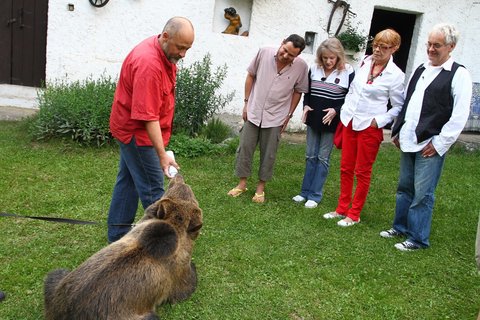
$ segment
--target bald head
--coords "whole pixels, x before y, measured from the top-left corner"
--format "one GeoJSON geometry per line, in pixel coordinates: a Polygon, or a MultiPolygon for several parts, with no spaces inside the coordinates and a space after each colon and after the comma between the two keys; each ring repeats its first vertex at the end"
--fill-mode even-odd
{"type": "Polygon", "coordinates": [[[161,33],[166,32],[172,35],[176,34],[176,33],[185,28],[190,30],[193,34],[193,28],[194,30],[192,23],[187,18],[183,17],[173,17],[168,20],[163,29],[161,33]]]}
{"type": "Polygon", "coordinates": [[[173,17],[167,21],[160,37],[159,42],[168,60],[173,63],[176,63],[185,56],[187,50],[192,46],[194,39],[194,29],[192,23],[187,18],[181,17],[173,17]]]}

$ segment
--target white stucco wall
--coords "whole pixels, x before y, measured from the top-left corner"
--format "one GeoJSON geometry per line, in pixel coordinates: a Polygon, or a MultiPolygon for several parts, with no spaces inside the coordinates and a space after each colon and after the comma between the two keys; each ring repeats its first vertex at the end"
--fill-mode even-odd
{"type": "MultiPolygon", "coordinates": [[[[47,64],[46,73],[47,83],[57,79],[80,80],[90,76],[96,77],[103,73],[116,77],[124,58],[134,45],[151,35],[160,33],[167,19],[176,15],[187,16],[195,26],[196,40],[183,62],[187,65],[200,59],[209,51],[215,65],[228,64],[228,75],[223,88],[224,92],[236,91],[236,97],[223,112],[238,114],[243,106],[243,87],[247,66],[259,47],[267,45],[279,46],[283,38],[292,33],[304,35],[305,31],[317,32],[314,48],[327,37],[326,28],[332,4],[325,0],[275,0],[206,0],[202,1],[178,0],[165,7],[165,1],[149,0],[111,0],[104,8],[94,8],[87,0],[49,1],[49,14],[47,44],[47,64]],[[223,8],[234,6],[242,17],[243,31],[248,28],[250,35],[246,37],[221,34],[229,22],[223,18],[223,8]],[[68,3],[75,5],[75,11],[68,11],[68,3]]],[[[417,19],[407,69],[407,75],[420,63],[426,59],[425,46],[428,30],[437,22],[450,22],[456,24],[461,32],[462,38],[453,55],[470,70],[475,82],[480,82],[480,71],[475,68],[476,57],[474,53],[479,46],[480,25],[478,21],[480,14],[480,1],[468,0],[452,2],[448,0],[378,0],[374,1],[350,0],[351,9],[357,16],[352,20],[368,33],[374,8],[417,14],[417,19]]],[[[291,129],[302,128],[300,121],[300,107],[291,122],[291,129]]],[[[301,56],[310,64],[315,61],[312,54],[305,53],[301,56]]]]}

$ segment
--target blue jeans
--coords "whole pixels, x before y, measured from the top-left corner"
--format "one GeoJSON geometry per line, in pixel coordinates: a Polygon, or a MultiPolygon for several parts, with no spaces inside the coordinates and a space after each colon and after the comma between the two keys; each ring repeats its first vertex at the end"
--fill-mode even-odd
{"type": "Polygon", "coordinates": [[[131,229],[130,225],[134,222],[138,205],[139,198],[144,209],[162,197],[164,193],[164,178],[157,153],[153,147],[137,146],[134,136],[129,144],[125,144],[118,142],[120,146],[120,156],[119,169],[113,193],[108,216],[108,240],[110,243],[120,239],[124,235],[131,229]]]}
{"type": "Polygon", "coordinates": [[[399,182],[396,195],[396,201],[395,216],[393,224],[394,229],[406,235],[408,240],[422,247],[428,247],[434,202],[435,198],[434,193],[441,175],[444,163],[445,157],[437,154],[432,157],[424,158],[420,152],[408,153],[401,152],[399,182]]]}
{"type": "Polygon", "coordinates": [[[307,125],[306,165],[305,172],[302,184],[300,195],[308,200],[314,201],[318,203],[322,200],[323,194],[323,187],[328,174],[330,157],[333,146],[333,142],[334,132],[323,132],[315,131],[307,125]]]}

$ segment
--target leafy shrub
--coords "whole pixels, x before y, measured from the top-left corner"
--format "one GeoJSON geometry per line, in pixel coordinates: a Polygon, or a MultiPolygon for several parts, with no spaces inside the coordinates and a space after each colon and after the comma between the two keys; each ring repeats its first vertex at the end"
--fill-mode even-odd
{"type": "MultiPolygon", "coordinates": [[[[110,77],[103,75],[97,80],[90,78],[85,80],[69,83],[65,80],[50,83],[39,92],[39,111],[32,121],[31,132],[34,138],[38,140],[45,140],[56,137],[67,138],[85,145],[103,145],[113,140],[109,131],[109,119],[116,83],[110,77]]],[[[210,55],[208,54],[200,61],[194,62],[190,67],[180,68],[177,74],[176,111],[174,122],[175,131],[172,144],[178,143],[175,151],[188,156],[194,156],[216,152],[217,148],[212,143],[219,143],[229,136],[231,130],[219,120],[213,120],[207,127],[204,134],[207,138],[187,139],[199,135],[207,122],[218,110],[226,105],[234,97],[234,91],[225,95],[216,93],[225,79],[227,67],[224,65],[213,70],[210,55]]]]}
{"type": "Polygon", "coordinates": [[[202,130],[202,135],[209,139],[212,143],[217,144],[222,142],[226,139],[231,136],[232,131],[230,127],[219,119],[217,118],[211,118],[202,130]]]}
{"type": "Polygon", "coordinates": [[[217,92],[226,77],[227,69],[227,65],[219,66],[213,72],[210,54],[206,54],[201,61],[197,61],[188,67],[180,68],[177,73],[176,96],[176,108],[174,120],[174,127],[175,133],[183,133],[189,136],[193,137],[199,134],[206,123],[219,109],[224,107],[231,101],[234,96],[234,91],[225,95],[219,94],[217,92]]]}
{"type": "Polygon", "coordinates": [[[238,146],[239,140],[238,136],[224,140],[221,144],[215,144],[205,137],[190,137],[184,134],[173,134],[167,149],[174,151],[176,155],[183,157],[192,158],[207,155],[219,155],[234,154],[238,146]]]}
{"type": "Polygon", "coordinates": [[[35,139],[40,140],[46,140],[55,137],[67,137],[82,144],[100,146],[110,142],[112,138],[109,132],[109,119],[116,83],[110,77],[103,75],[97,80],[90,78],[85,80],[68,83],[65,81],[59,81],[49,84],[43,89],[39,91],[39,111],[33,120],[32,134],[35,139]]]}
{"type": "Polygon", "coordinates": [[[368,36],[358,32],[356,28],[352,26],[350,22],[346,22],[346,29],[342,32],[336,37],[342,44],[345,50],[350,50],[355,52],[359,52],[365,48],[368,38],[368,36]]]}
{"type": "Polygon", "coordinates": [[[211,143],[211,141],[203,137],[199,137],[193,138],[188,136],[184,134],[176,134],[171,137],[168,149],[173,151],[176,155],[185,157],[189,158],[196,157],[203,155],[213,154],[217,151],[219,147],[211,143]]]}

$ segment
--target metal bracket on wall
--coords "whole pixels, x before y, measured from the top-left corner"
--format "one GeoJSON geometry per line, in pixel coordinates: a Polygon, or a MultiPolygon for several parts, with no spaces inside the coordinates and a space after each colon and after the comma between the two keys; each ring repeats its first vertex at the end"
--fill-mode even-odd
{"type": "Polygon", "coordinates": [[[356,14],[350,10],[350,4],[343,0],[338,0],[336,1],[332,0],[328,0],[328,3],[332,3],[334,4],[328,21],[327,28],[327,33],[330,34],[330,29],[333,16],[336,10],[341,7],[343,8],[343,13],[341,21],[334,35],[337,36],[339,33],[345,21],[347,13],[352,15],[355,18],[356,14]]]}
{"type": "Polygon", "coordinates": [[[110,0],[89,0],[90,4],[96,7],[102,7],[106,5],[109,1],[110,0]]]}

